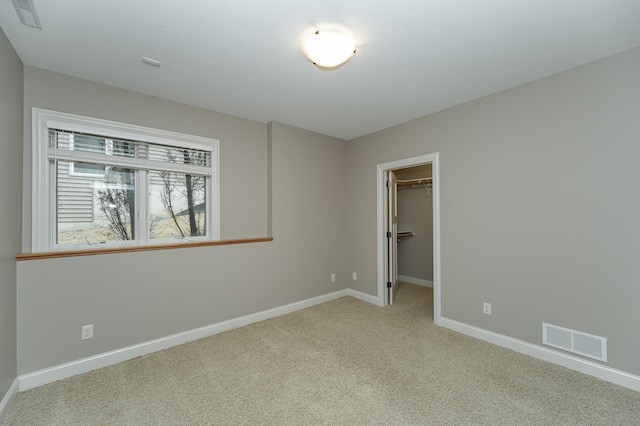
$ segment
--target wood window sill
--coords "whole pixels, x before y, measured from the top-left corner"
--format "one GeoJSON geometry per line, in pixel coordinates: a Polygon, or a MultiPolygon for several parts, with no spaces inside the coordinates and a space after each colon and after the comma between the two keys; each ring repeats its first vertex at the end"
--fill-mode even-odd
{"type": "Polygon", "coordinates": [[[139,246],[116,247],[112,248],[85,250],[59,251],[54,252],[26,253],[20,254],[16,256],[16,261],[34,260],[60,258],[123,253],[163,250],[202,247],[253,243],[268,242],[273,241],[273,237],[226,240],[193,242],[174,244],[166,244],[139,246]]]}

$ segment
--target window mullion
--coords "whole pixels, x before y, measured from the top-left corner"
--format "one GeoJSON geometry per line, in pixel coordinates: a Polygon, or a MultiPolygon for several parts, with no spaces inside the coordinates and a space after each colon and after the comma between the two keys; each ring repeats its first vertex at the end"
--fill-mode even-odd
{"type": "Polygon", "coordinates": [[[149,208],[148,204],[149,194],[149,185],[148,172],[145,170],[138,170],[136,174],[136,206],[137,204],[136,213],[136,239],[141,244],[148,244],[149,240],[149,208]]]}
{"type": "Polygon", "coordinates": [[[49,180],[50,178],[49,187],[49,207],[51,214],[45,215],[48,222],[46,229],[50,230],[49,231],[46,236],[47,240],[46,242],[41,242],[41,247],[53,248],[57,242],[57,207],[56,209],[58,194],[57,181],[58,169],[58,162],[57,159],[49,162],[50,167],[49,172],[49,180]]]}
{"type": "Polygon", "coordinates": [[[59,150],[49,147],[48,154],[48,158],[53,159],[72,161],[78,161],[122,167],[133,169],[143,169],[154,170],[202,175],[211,175],[211,167],[190,164],[172,163],[164,163],[142,158],[120,157],[103,154],[77,151],[59,150]]]}

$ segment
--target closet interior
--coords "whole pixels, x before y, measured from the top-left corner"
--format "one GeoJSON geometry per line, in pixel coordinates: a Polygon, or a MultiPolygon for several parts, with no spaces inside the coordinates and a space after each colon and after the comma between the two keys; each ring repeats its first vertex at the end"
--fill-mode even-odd
{"type": "Polygon", "coordinates": [[[433,181],[431,164],[402,169],[394,170],[397,180],[398,188],[397,192],[398,238],[397,260],[398,264],[398,281],[433,287],[433,210],[432,187],[433,181]]]}

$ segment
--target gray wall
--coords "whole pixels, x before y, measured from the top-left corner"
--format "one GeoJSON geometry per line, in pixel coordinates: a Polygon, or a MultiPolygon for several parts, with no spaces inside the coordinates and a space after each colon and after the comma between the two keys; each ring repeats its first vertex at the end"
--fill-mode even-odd
{"type": "MultiPolygon", "coordinates": [[[[22,245],[29,250],[31,107],[39,107],[221,139],[221,232],[223,239],[273,235],[276,240],[267,243],[19,262],[18,269],[18,374],[24,373],[349,287],[376,295],[376,164],[436,152],[441,154],[442,316],[540,345],[542,320],[609,338],[609,366],[639,375],[640,342],[636,337],[640,316],[637,260],[640,256],[640,201],[635,187],[640,178],[640,143],[640,48],[357,139],[349,143],[277,123],[265,125],[29,67],[25,68],[24,120],[25,176],[23,200],[25,222],[22,245]],[[95,324],[95,339],[80,341],[80,325],[95,324]],[[493,303],[493,316],[482,315],[482,301],[493,303]],[[358,272],[358,281],[346,280],[350,271],[358,272]],[[337,273],[337,283],[329,282],[330,273],[337,273]]],[[[1,326],[3,341],[12,334],[11,327],[1,326]]]]}
{"type": "Polygon", "coordinates": [[[349,265],[363,277],[351,285],[361,291],[376,295],[376,164],[440,151],[442,278],[442,316],[539,345],[543,321],[608,338],[609,367],[640,375],[640,341],[637,337],[637,326],[640,322],[640,270],[637,263],[640,258],[640,199],[637,186],[640,181],[640,48],[626,52],[351,141],[348,147],[348,185],[349,265]],[[492,303],[493,316],[482,315],[483,301],[492,303]]]}
{"type": "MultiPolygon", "coordinates": [[[[345,171],[346,146],[344,141],[277,123],[262,124],[26,66],[25,76],[25,147],[30,145],[31,107],[37,107],[216,138],[221,140],[221,233],[223,238],[261,237],[271,231],[275,241],[266,243],[210,247],[18,262],[18,373],[23,374],[89,356],[329,293],[346,287],[346,247],[344,243],[346,206],[345,171]],[[94,324],[94,339],[81,341],[80,331],[83,324],[94,324]],[[330,273],[337,273],[336,283],[330,283],[330,273]]],[[[30,184],[25,182],[24,206],[29,207],[30,184]]],[[[25,154],[25,168],[29,168],[29,154],[25,154]]],[[[25,207],[25,221],[30,218],[25,207]]]]}
{"type": "Polygon", "coordinates": [[[0,157],[0,198],[2,206],[2,221],[0,221],[0,401],[4,396],[16,377],[16,265],[15,256],[20,252],[21,194],[20,182],[22,177],[21,163],[18,159],[22,157],[22,94],[23,90],[22,63],[3,32],[0,28],[0,130],[0,146],[2,150],[0,157]]]}
{"type": "Polygon", "coordinates": [[[35,107],[184,133],[220,139],[221,222],[221,239],[229,239],[265,236],[267,232],[267,161],[267,124],[260,123],[160,99],[32,67],[26,65],[24,75],[25,82],[24,105],[24,165],[26,172],[23,184],[24,198],[23,250],[30,253],[31,225],[31,109],[35,107]]]}
{"type": "MultiPolygon", "coordinates": [[[[398,273],[403,276],[433,282],[433,191],[428,192],[422,184],[418,186],[399,186],[397,195],[398,215],[398,231],[412,231],[414,236],[401,239],[398,245],[398,273]]],[[[431,164],[426,165],[396,170],[395,173],[399,180],[408,180],[427,177],[432,177],[431,164]]]]}

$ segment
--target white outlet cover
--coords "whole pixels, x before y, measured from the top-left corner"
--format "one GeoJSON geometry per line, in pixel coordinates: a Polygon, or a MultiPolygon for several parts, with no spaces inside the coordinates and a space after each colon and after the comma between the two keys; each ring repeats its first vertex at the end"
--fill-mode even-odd
{"type": "Polygon", "coordinates": [[[82,340],[90,339],[93,338],[93,325],[86,325],[82,327],[82,340]]]}
{"type": "Polygon", "coordinates": [[[491,305],[492,304],[484,302],[486,303],[483,303],[483,313],[489,315],[491,315],[491,305]]]}

